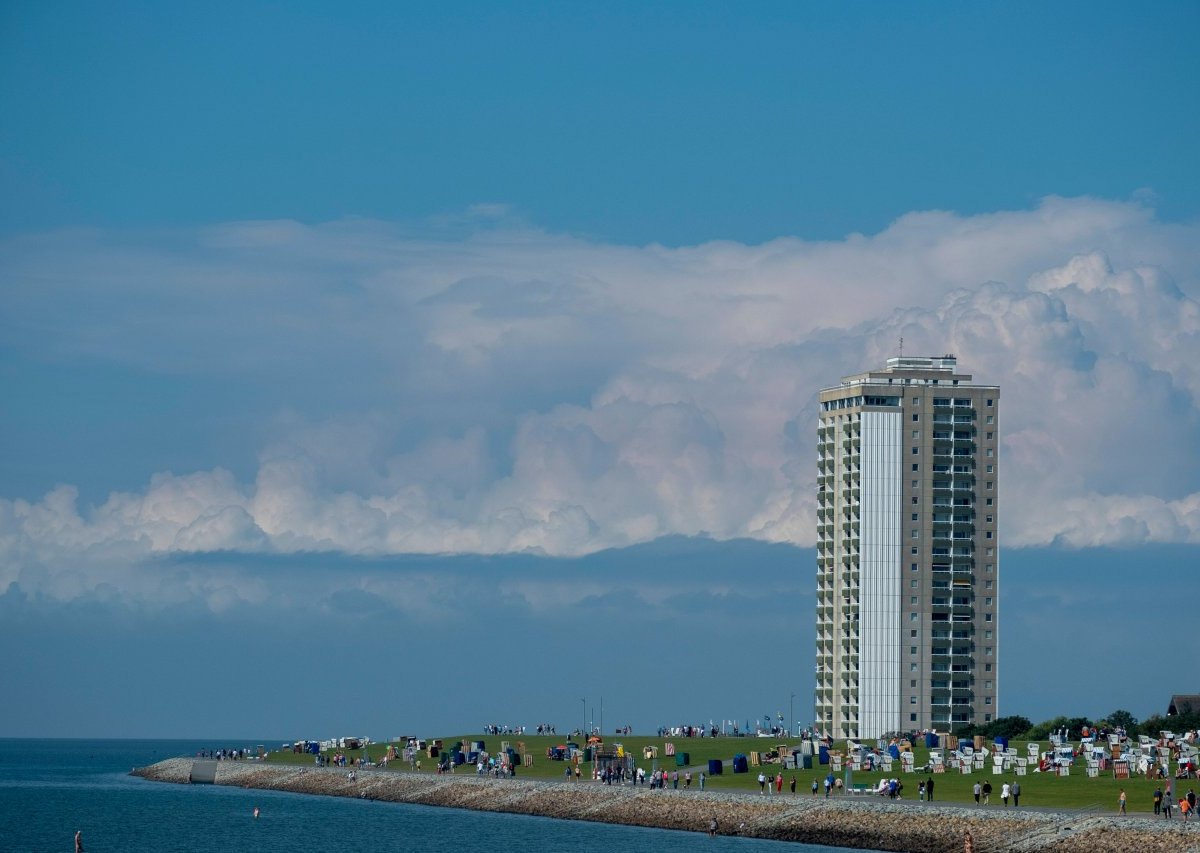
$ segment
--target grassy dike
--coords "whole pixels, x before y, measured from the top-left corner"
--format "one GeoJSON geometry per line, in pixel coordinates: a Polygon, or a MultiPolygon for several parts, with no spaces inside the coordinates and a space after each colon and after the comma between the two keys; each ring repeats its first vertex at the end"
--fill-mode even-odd
{"type": "MultiPolygon", "coordinates": [[[[703,833],[715,817],[720,834],[827,845],[840,848],[897,851],[901,853],[958,853],[970,832],[976,853],[1161,853],[1200,850],[1200,827],[1136,816],[1122,817],[1040,809],[984,808],[909,800],[896,802],[870,797],[764,796],[738,785],[725,790],[659,790],[524,776],[513,779],[480,777],[471,772],[442,775],[401,770],[320,768],[299,761],[215,761],[215,784],[241,788],[362,799],[383,803],[399,803],[638,826],[703,833]]],[[[171,759],[134,771],[134,775],[156,782],[188,783],[195,763],[191,757],[171,759]]]]}
{"type": "MultiPolygon", "coordinates": [[[[994,776],[990,766],[968,775],[954,772],[933,775],[901,772],[899,762],[894,763],[892,773],[854,771],[853,783],[875,785],[883,778],[898,778],[904,785],[902,799],[918,800],[917,784],[922,780],[935,779],[935,802],[974,805],[973,786],[976,781],[992,781],[993,791],[990,809],[1004,809],[999,796],[1003,782],[1021,782],[1021,807],[1085,810],[1097,813],[1116,812],[1120,789],[1125,788],[1130,813],[1153,813],[1152,793],[1159,783],[1136,777],[1125,780],[1114,779],[1110,770],[1096,778],[1088,778],[1082,766],[1076,766],[1069,778],[1031,772],[1019,778],[1012,772],[994,776]]],[[[665,742],[673,742],[678,752],[689,752],[689,766],[693,775],[693,787],[698,787],[698,773],[707,769],[709,759],[731,760],[734,754],[769,750],[785,742],[798,747],[799,742],[750,737],[732,738],[671,738],[632,736],[608,736],[605,742],[621,744],[639,758],[638,764],[650,771],[651,761],[640,760],[645,747],[658,747],[658,766],[683,773],[685,767],[677,767],[674,757],[665,756],[665,742]]],[[[523,741],[527,753],[533,756],[533,767],[520,768],[518,778],[562,781],[565,763],[546,758],[546,747],[567,743],[565,737],[460,735],[441,738],[445,744],[483,740],[490,751],[498,752],[504,740],[515,746],[523,741]]],[[[726,773],[707,778],[706,790],[714,792],[758,792],[758,768],[753,767],[745,774],[726,773]]],[[[811,797],[812,781],[822,782],[830,767],[816,765],[812,771],[790,771],[777,764],[763,766],[764,773],[784,772],[784,797],[791,796],[789,790],[791,777],[796,777],[797,796],[811,797]]],[[[314,757],[283,752],[271,753],[267,763],[312,766],[314,757]]],[[[436,775],[436,760],[423,756],[421,774],[436,775]]],[[[920,745],[914,748],[916,766],[926,764],[929,750],[920,745]]],[[[372,760],[379,760],[387,750],[386,744],[373,744],[368,748],[372,760]]],[[[1179,780],[1176,784],[1180,796],[1195,785],[1195,780],[1179,780]]],[[[473,775],[474,769],[463,764],[454,775],[473,775]]],[[[1026,755],[1026,742],[1012,742],[1020,755],[1026,755]]],[[[880,799],[861,795],[844,795],[849,799],[880,799]]],[[[396,769],[410,770],[404,761],[392,765],[396,769]]],[[[591,765],[581,765],[585,779],[591,765]]],[[[354,758],[363,755],[360,749],[350,754],[354,758]]]]}

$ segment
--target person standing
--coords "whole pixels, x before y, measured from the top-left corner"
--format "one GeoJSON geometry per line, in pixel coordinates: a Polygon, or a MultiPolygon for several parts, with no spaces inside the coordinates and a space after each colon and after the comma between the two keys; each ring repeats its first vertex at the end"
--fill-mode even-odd
{"type": "Polygon", "coordinates": [[[706,775],[704,771],[701,771],[699,775],[699,787],[702,792],[705,789],[706,775]]]}
{"type": "Polygon", "coordinates": [[[973,787],[973,793],[974,799],[977,805],[981,802],[981,797],[982,787],[980,782],[976,781],[973,787]]]}
{"type": "Polygon", "coordinates": [[[1119,814],[1126,815],[1126,806],[1127,796],[1125,791],[1122,787],[1119,794],[1119,814]]]}
{"type": "Polygon", "coordinates": [[[819,787],[818,780],[814,779],[811,786],[811,791],[814,798],[817,796],[819,787]]]}
{"type": "Polygon", "coordinates": [[[931,802],[934,800],[934,782],[935,780],[931,778],[927,781],[926,786],[926,793],[928,801],[931,802]]]}
{"type": "Polygon", "coordinates": [[[782,794],[783,780],[782,772],[781,771],[777,773],[775,780],[775,788],[777,794],[782,794]]]}
{"type": "Polygon", "coordinates": [[[1010,784],[1006,782],[1002,786],[1001,796],[1004,807],[1007,807],[1009,803],[1009,799],[1011,792],[1010,784]]]}
{"type": "Polygon", "coordinates": [[[84,853],[84,848],[82,840],[82,835],[81,831],[77,830],[74,837],[74,845],[75,853],[84,853]]]}
{"type": "Polygon", "coordinates": [[[1189,788],[1186,799],[1189,804],[1190,810],[1194,815],[1197,804],[1197,797],[1193,789],[1189,788]]]}
{"type": "Polygon", "coordinates": [[[1157,816],[1161,814],[1163,798],[1163,794],[1161,785],[1157,786],[1153,794],[1153,806],[1154,814],[1157,816]]]}
{"type": "Polygon", "coordinates": [[[765,793],[765,786],[766,778],[764,773],[761,770],[757,778],[758,783],[760,787],[760,795],[765,793]]]}
{"type": "Polygon", "coordinates": [[[990,781],[985,781],[982,788],[983,798],[983,803],[985,806],[990,804],[990,795],[992,791],[992,786],[990,781]]]}
{"type": "Polygon", "coordinates": [[[708,831],[708,834],[711,838],[717,834],[718,826],[718,821],[714,815],[710,820],[708,831]]]}
{"type": "Polygon", "coordinates": [[[1012,793],[1014,807],[1019,807],[1020,785],[1019,781],[1013,783],[1011,791],[1012,793]]]}
{"type": "Polygon", "coordinates": [[[790,792],[794,797],[796,793],[797,780],[795,776],[793,775],[790,780],[790,792]]]}
{"type": "Polygon", "coordinates": [[[1172,814],[1173,804],[1169,790],[1164,796],[1162,804],[1162,812],[1165,819],[1172,819],[1172,814]]]}

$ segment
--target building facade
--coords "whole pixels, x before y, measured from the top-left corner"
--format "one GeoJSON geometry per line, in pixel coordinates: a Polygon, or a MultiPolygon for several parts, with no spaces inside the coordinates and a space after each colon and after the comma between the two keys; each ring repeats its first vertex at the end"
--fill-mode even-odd
{"type": "Polygon", "coordinates": [[[847,377],[819,394],[817,596],[815,726],[833,737],[871,738],[922,729],[946,730],[993,721],[998,715],[999,471],[999,388],[973,383],[971,375],[959,374],[954,356],[889,358],[885,368],[847,377]]]}

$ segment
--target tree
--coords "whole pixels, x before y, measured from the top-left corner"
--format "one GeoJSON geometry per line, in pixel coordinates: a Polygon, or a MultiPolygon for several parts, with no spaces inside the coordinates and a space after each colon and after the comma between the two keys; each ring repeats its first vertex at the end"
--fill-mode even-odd
{"type": "Polygon", "coordinates": [[[986,735],[992,737],[1003,737],[1011,740],[1019,738],[1032,728],[1030,719],[1017,715],[998,718],[986,727],[986,735]]]}
{"type": "Polygon", "coordinates": [[[1107,717],[1107,721],[1111,726],[1124,729],[1129,737],[1134,737],[1139,734],[1138,725],[1138,720],[1128,711],[1121,708],[1110,713],[1107,717]]]}

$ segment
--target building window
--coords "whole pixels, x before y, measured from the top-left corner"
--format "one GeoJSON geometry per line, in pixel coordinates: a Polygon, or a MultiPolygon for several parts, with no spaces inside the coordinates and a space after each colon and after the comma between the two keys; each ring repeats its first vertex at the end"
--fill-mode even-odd
{"type": "Polygon", "coordinates": [[[986,439],[990,441],[991,440],[993,439],[993,432],[989,431],[986,434],[986,439]]]}
{"type": "Polygon", "coordinates": [[[986,467],[986,473],[990,474],[994,472],[993,465],[989,463],[986,467]]]}
{"type": "Polygon", "coordinates": [[[986,555],[989,557],[994,556],[994,548],[990,547],[989,546],[986,550],[986,555]]]}
{"type": "Polygon", "coordinates": [[[986,481],[986,489],[988,490],[992,490],[993,488],[993,481],[986,481]]]}
{"type": "Polygon", "coordinates": [[[918,632],[914,629],[910,629],[910,638],[916,638],[918,632]]]}
{"type": "Polygon", "coordinates": [[[919,480],[911,480],[911,488],[914,490],[919,490],[919,480]]]}
{"type": "Polygon", "coordinates": [[[917,681],[914,679],[910,681],[910,687],[911,689],[915,689],[917,685],[917,681]]]}
{"type": "Polygon", "coordinates": [[[991,657],[993,652],[993,647],[985,647],[985,655],[989,657],[991,657]]]}
{"type": "Polygon", "coordinates": [[[993,588],[993,583],[995,583],[991,580],[987,580],[985,583],[985,588],[989,590],[993,588]]]}
{"type": "Polygon", "coordinates": [[[917,670],[917,663],[913,662],[911,663],[910,664],[910,672],[916,672],[917,670]]]}
{"type": "Polygon", "coordinates": [[[986,451],[986,457],[991,458],[995,457],[994,456],[994,449],[992,448],[987,448],[986,451]]]}
{"type": "Polygon", "coordinates": [[[912,606],[916,606],[917,604],[917,597],[913,596],[910,601],[910,605],[912,606]]]}
{"type": "Polygon", "coordinates": [[[989,714],[985,714],[985,722],[991,722],[992,720],[992,716],[989,712],[989,714]]]}
{"type": "Polygon", "coordinates": [[[916,722],[918,716],[914,713],[910,713],[910,722],[916,722]]]}
{"type": "Polygon", "coordinates": [[[986,565],[986,572],[988,573],[992,573],[994,568],[994,564],[989,563],[987,564],[986,565]]]}
{"type": "Polygon", "coordinates": [[[993,400],[991,399],[987,399],[986,402],[986,406],[990,408],[991,407],[993,406],[993,400]]]}
{"type": "Polygon", "coordinates": [[[917,653],[917,647],[915,646],[910,646],[910,655],[916,655],[917,653]]]}
{"type": "Polygon", "coordinates": [[[986,534],[986,539],[990,539],[989,540],[993,538],[993,532],[991,531],[987,531],[986,534]]]}
{"type": "Polygon", "coordinates": [[[990,613],[986,614],[985,615],[985,623],[991,623],[993,620],[993,615],[990,613]]]}
{"type": "Polygon", "coordinates": [[[992,664],[990,663],[986,663],[985,666],[985,672],[992,672],[992,664]]]}
{"type": "Polygon", "coordinates": [[[919,448],[915,446],[911,448],[911,454],[914,455],[918,455],[919,453],[919,448]]]}
{"type": "Polygon", "coordinates": [[[917,396],[915,396],[911,398],[911,402],[915,405],[920,404],[921,400],[921,397],[917,396]]]}
{"type": "Polygon", "coordinates": [[[919,439],[921,435],[919,430],[913,430],[912,433],[912,438],[915,439],[919,439]]]}
{"type": "Polygon", "coordinates": [[[992,601],[994,600],[990,597],[986,597],[985,600],[985,606],[988,607],[992,606],[992,601]]]}
{"type": "Polygon", "coordinates": [[[917,697],[913,696],[910,696],[910,705],[916,705],[917,703],[917,697]]]}
{"type": "Polygon", "coordinates": [[[985,630],[985,639],[992,639],[993,634],[991,630],[987,630],[986,632],[985,630]]]}
{"type": "MultiPolygon", "coordinates": [[[[985,502],[986,506],[990,507],[993,506],[993,498],[988,497],[990,498],[986,498],[985,502]]],[[[915,499],[914,497],[914,501],[915,503],[915,499]]]]}
{"type": "Polygon", "coordinates": [[[915,529],[911,530],[911,538],[914,539],[918,539],[919,537],[919,531],[915,529]]]}
{"type": "Polygon", "coordinates": [[[911,555],[915,555],[914,556],[918,554],[918,549],[915,545],[909,550],[911,551],[911,555]]]}
{"type": "Polygon", "coordinates": [[[994,424],[994,416],[992,415],[987,415],[986,422],[988,425],[994,424]]]}
{"type": "Polygon", "coordinates": [[[919,414],[915,413],[913,414],[912,415],[912,421],[914,422],[918,422],[919,420],[919,414]]]}
{"type": "Polygon", "coordinates": [[[914,612],[910,612],[910,622],[914,622],[918,621],[918,614],[914,612]]]}
{"type": "Polygon", "coordinates": [[[992,703],[992,697],[988,696],[990,697],[985,697],[985,705],[990,706],[992,703]]]}
{"type": "Polygon", "coordinates": [[[993,685],[992,681],[986,681],[985,684],[985,689],[990,690],[992,689],[993,685]]]}
{"type": "Polygon", "coordinates": [[[993,516],[991,515],[986,515],[986,522],[990,524],[993,523],[993,516]]]}
{"type": "Polygon", "coordinates": [[[913,463],[911,467],[913,472],[918,472],[919,470],[919,463],[913,463]]]}
{"type": "Polygon", "coordinates": [[[916,563],[911,563],[910,566],[910,570],[913,571],[917,571],[918,569],[918,564],[916,563]]]}

